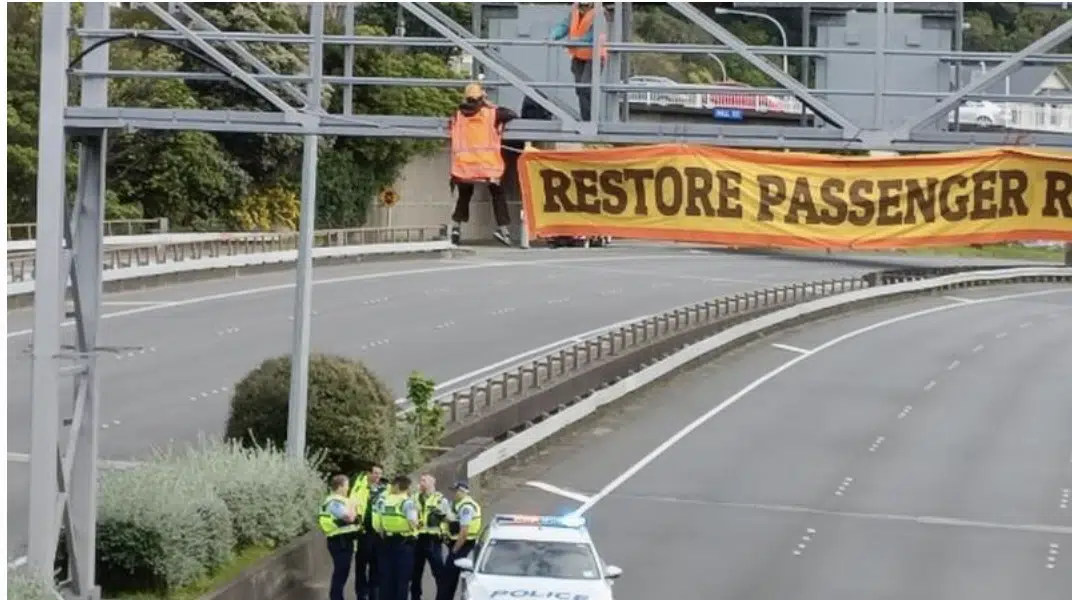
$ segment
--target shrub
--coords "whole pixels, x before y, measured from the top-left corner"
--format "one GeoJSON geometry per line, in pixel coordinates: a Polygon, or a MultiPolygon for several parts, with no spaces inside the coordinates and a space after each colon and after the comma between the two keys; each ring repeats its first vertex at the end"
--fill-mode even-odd
{"type": "Polygon", "coordinates": [[[207,576],[231,559],[235,543],[230,514],[225,503],[216,494],[210,480],[193,470],[172,463],[151,461],[129,470],[104,471],[100,479],[98,530],[98,583],[108,591],[131,589],[165,591],[191,584],[207,576]]]}
{"type": "Polygon", "coordinates": [[[167,462],[184,471],[183,476],[197,477],[209,483],[228,508],[238,549],[255,546],[270,548],[284,544],[304,534],[313,526],[319,506],[325,496],[325,486],[313,464],[288,459],[284,453],[272,448],[258,447],[245,448],[235,442],[204,442],[183,452],[159,456],[160,461],[167,462]]]}
{"type": "MultiPolygon", "coordinates": [[[[310,356],[307,429],[307,444],[310,450],[321,454],[320,470],[325,473],[353,473],[367,469],[372,462],[392,463],[397,442],[396,409],[393,395],[384,383],[361,362],[344,357],[315,354],[310,356]]],[[[289,356],[264,361],[236,385],[226,429],[226,438],[240,442],[247,447],[263,443],[282,449],[286,441],[291,361],[289,356]]]]}
{"type": "Polygon", "coordinates": [[[43,579],[32,574],[23,569],[13,569],[9,567],[7,575],[8,600],[56,600],[60,597],[51,583],[47,579],[43,579]]]}
{"type": "Polygon", "coordinates": [[[300,212],[300,200],[295,192],[277,185],[252,191],[240,199],[237,207],[230,211],[231,223],[242,231],[291,231],[296,228],[300,212]]]}

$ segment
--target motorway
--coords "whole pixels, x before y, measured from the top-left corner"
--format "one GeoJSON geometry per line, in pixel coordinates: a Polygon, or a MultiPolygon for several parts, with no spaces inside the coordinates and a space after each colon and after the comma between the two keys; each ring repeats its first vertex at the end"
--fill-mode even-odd
{"type": "Polygon", "coordinates": [[[644,390],[555,441],[532,462],[517,466],[496,481],[494,511],[563,514],[580,508],[588,518],[603,559],[625,570],[614,591],[618,600],[695,597],[734,599],[799,600],[925,598],[929,600],[1067,600],[1072,582],[1072,286],[1026,285],[964,291],[954,296],[918,298],[807,325],[765,339],[644,390]]]}
{"type": "MultiPolygon", "coordinates": [[[[487,366],[510,364],[527,353],[599,327],[705,299],[780,283],[856,275],[882,267],[871,262],[839,262],[820,255],[813,260],[789,260],[779,256],[732,254],[685,248],[644,245],[591,250],[575,249],[517,251],[481,248],[475,255],[452,259],[415,260],[317,268],[314,292],[313,345],[316,351],[361,357],[402,396],[407,375],[416,368],[443,383],[461,384],[495,372],[487,366]]],[[[99,345],[115,349],[101,354],[101,457],[110,460],[136,460],[163,444],[195,441],[200,434],[220,435],[228,415],[230,391],[235,382],[264,359],[288,353],[292,337],[293,272],[193,283],[106,296],[99,345]]],[[[8,557],[21,555],[25,548],[29,446],[32,309],[8,312],[8,557]]],[[[72,327],[64,328],[65,343],[73,343],[72,327]]],[[[882,263],[904,263],[905,258],[890,258],[882,263]]],[[[933,265],[941,259],[912,259],[933,265]]]]}

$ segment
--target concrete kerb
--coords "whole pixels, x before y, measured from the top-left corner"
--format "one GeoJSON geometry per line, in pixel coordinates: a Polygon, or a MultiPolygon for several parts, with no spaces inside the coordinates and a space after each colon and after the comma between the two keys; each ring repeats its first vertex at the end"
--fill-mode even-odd
{"type": "MultiPolygon", "coordinates": [[[[446,444],[456,441],[451,450],[431,461],[419,471],[432,473],[444,484],[467,476],[478,495],[488,479],[527,459],[552,437],[578,426],[600,410],[672,374],[717,356],[740,348],[765,335],[842,312],[858,310],[915,296],[939,294],[947,289],[1011,283],[1072,282],[1072,270],[1057,267],[1007,270],[937,276],[931,281],[917,273],[874,273],[858,280],[862,285],[853,290],[794,303],[762,307],[699,327],[618,356],[543,389],[476,416],[472,423],[464,423],[448,432],[446,444]],[[683,360],[673,360],[686,352],[693,354],[683,360]]],[[[205,596],[202,600],[243,600],[254,597],[269,600],[312,600],[322,598],[331,565],[321,533],[311,532],[248,569],[225,587],[205,596]]]]}
{"type": "MultiPolygon", "coordinates": [[[[185,270],[151,275],[143,277],[114,279],[103,283],[103,288],[106,293],[145,290],[201,281],[227,279],[292,270],[295,266],[293,262],[270,262],[266,263],[229,267],[185,270]]],[[[448,259],[475,254],[475,249],[454,246],[446,250],[433,250],[417,252],[392,253],[338,256],[314,257],[313,263],[315,267],[322,267],[364,263],[397,262],[416,260],[426,260],[433,256],[448,259]]],[[[32,306],[34,297],[33,291],[8,295],[8,310],[32,306]]]]}

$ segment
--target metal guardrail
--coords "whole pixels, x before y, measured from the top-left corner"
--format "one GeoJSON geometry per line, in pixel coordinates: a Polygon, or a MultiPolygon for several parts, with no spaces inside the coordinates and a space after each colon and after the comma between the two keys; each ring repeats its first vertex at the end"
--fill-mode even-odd
{"type": "MultiPolygon", "coordinates": [[[[237,256],[263,254],[297,249],[299,237],[297,232],[281,233],[221,234],[200,234],[190,239],[177,238],[165,243],[144,244],[106,248],[103,255],[104,270],[110,271],[237,256]]],[[[406,228],[366,228],[323,230],[314,232],[314,247],[325,248],[434,241],[443,239],[442,228],[430,227],[406,228]]],[[[31,251],[8,255],[8,283],[32,282],[34,275],[34,256],[31,251]]]]}
{"type": "Polygon", "coordinates": [[[890,300],[904,296],[995,284],[1064,282],[1072,284],[1072,268],[1033,267],[984,271],[980,270],[935,276],[933,272],[874,273],[863,277],[813,282],[760,290],[677,309],[579,344],[570,351],[533,362],[528,382],[523,371],[499,375],[467,392],[456,393],[446,400],[448,418],[454,429],[483,438],[493,437],[497,441],[466,464],[467,477],[476,477],[537,444],[597,410],[693,362],[789,325],[873,302],[890,300]],[[492,413],[506,398],[494,399],[495,388],[505,389],[513,376],[519,382],[512,398],[515,409],[500,420],[481,413],[492,413]],[[647,348],[643,361],[633,368],[627,368],[628,354],[647,348]],[[588,388],[576,395],[578,386],[566,383],[570,378],[587,379],[588,388]],[[477,424],[482,420],[491,421],[483,428],[477,424]],[[540,368],[549,376],[541,381],[540,368]]]}
{"type": "MultiPolygon", "coordinates": [[[[140,219],[106,220],[104,224],[104,236],[110,236],[147,234],[154,233],[167,233],[169,229],[169,219],[164,217],[155,219],[140,219]]],[[[36,238],[36,223],[13,223],[7,225],[7,240],[31,240],[36,238]]]]}
{"type": "MultiPolygon", "coordinates": [[[[862,276],[792,284],[737,294],[673,309],[635,321],[501,372],[467,388],[439,395],[435,401],[443,406],[448,428],[471,421],[507,402],[512,402],[547,389],[630,353],[686,335],[691,332],[715,326],[717,332],[766,313],[818,299],[871,288],[888,287],[907,282],[931,280],[954,276],[965,277],[967,282],[956,285],[975,285],[970,278],[976,276],[982,281],[995,268],[983,269],[970,267],[957,272],[957,268],[939,269],[881,271],[862,276]]],[[[1072,269],[1057,267],[1021,268],[1041,281],[1072,281],[1072,269]]]]}

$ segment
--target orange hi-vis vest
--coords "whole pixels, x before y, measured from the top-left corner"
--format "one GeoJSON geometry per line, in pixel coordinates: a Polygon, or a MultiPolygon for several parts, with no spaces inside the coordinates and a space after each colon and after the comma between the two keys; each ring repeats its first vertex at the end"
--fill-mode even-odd
{"type": "MultiPolygon", "coordinates": [[[[579,42],[594,25],[595,9],[590,9],[582,17],[578,6],[574,5],[571,14],[568,36],[570,41],[579,42]]],[[[584,61],[592,61],[592,49],[590,45],[567,47],[568,52],[572,58],[584,61]]],[[[600,54],[603,61],[607,61],[608,53],[606,47],[606,35],[601,33],[598,40],[600,47],[600,54]]]]}
{"type": "Polygon", "coordinates": [[[473,115],[468,116],[459,111],[452,117],[450,130],[451,142],[451,176],[457,180],[468,182],[501,180],[505,170],[505,164],[501,154],[502,128],[496,125],[496,106],[486,105],[473,115]]]}

